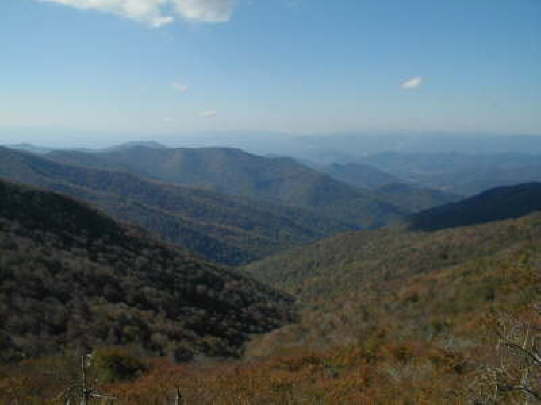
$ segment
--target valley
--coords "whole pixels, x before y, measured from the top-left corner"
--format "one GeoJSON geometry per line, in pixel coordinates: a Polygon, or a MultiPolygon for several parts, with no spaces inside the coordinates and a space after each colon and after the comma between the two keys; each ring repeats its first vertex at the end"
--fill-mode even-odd
{"type": "MultiPolygon", "coordinates": [[[[538,182],[494,188],[468,198],[400,179],[360,163],[310,168],[290,158],[259,157],[233,148],[174,149],[139,143],[104,151],[51,151],[35,153],[0,147],[0,238],[1,264],[0,399],[5,400],[27,397],[53,398],[77,377],[77,354],[91,351],[99,360],[87,370],[95,376],[96,388],[130,404],[166,401],[178,388],[188,403],[229,404],[232,398],[249,403],[363,403],[367,401],[390,402],[400,393],[406,402],[436,401],[449,396],[459,401],[478,400],[492,386],[483,370],[504,359],[510,367],[497,378],[511,385],[530,366],[527,388],[537,393],[536,368],[507,351],[490,357],[507,324],[535,337],[540,326],[539,299],[541,228],[538,182]],[[44,373],[44,367],[52,361],[64,371],[44,373]],[[110,368],[125,363],[126,370],[110,368]]],[[[518,389],[494,393],[498,401],[510,401],[534,395],[518,389]]],[[[515,335],[504,337],[513,345],[515,335]]]]}
{"type": "Polygon", "coordinates": [[[541,12],[541,1],[315,0],[0,0],[0,405],[541,405],[541,12]]]}

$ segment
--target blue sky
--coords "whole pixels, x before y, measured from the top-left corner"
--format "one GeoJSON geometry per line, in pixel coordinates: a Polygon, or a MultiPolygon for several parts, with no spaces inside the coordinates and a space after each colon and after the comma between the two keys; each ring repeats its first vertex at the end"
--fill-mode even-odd
{"type": "Polygon", "coordinates": [[[51,133],[117,134],[119,140],[163,134],[239,130],[321,133],[352,131],[424,131],[518,133],[541,134],[541,0],[105,0],[1,0],[0,11],[0,143],[27,141],[51,140],[51,133]]]}

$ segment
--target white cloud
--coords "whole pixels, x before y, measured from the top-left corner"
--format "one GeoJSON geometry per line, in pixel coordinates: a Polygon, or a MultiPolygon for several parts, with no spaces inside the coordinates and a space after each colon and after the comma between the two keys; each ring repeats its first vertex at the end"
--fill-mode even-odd
{"type": "Polygon", "coordinates": [[[172,82],[171,85],[172,87],[182,93],[184,93],[188,91],[189,90],[189,86],[185,84],[178,82],[172,82]]]}
{"type": "Polygon", "coordinates": [[[230,20],[235,6],[236,0],[172,0],[176,7],[177,12],[183,17],[188,20],[207,22],[225,22],[230,20]]]}
{"type": "Polygon", "coordinates": [[[405,81],[401,84],[401,87],[404,89],[414,89],[418,87],[422,84],[423,80],[423,78],[419,76],[418,77],[414,77],[405,81]]]}
{"type": "Polygon", "coordinates": [[[207,118],[212,118],[216,116],[217,114],[217,112],[213,110],[208,110],[210,111],[206,111],[199,113],[200,117],[207,118]]]}
{"type": "Polygon", "coordinates": [[[224,22],[229,21],[231,17],[236,4],[236,0],[35,0],[42,2],[50,2],[85,10],[93,10],[110,13],[127,18],[142,22],[153,27],[160,27],[172,23],[175,19],[170,12],[175,12],[182,18],[187,20],[205,22],[224,22]]]}
{"type": "Polygon", "coordinates": [[[51,2],[86,10],[95,10],[110,13],[142,22],[154,27],[159,27],[170,23],[174,21],[174,17],[163,14],[163,7],[170,0],[38,0],[44,2],[51,2]]]}

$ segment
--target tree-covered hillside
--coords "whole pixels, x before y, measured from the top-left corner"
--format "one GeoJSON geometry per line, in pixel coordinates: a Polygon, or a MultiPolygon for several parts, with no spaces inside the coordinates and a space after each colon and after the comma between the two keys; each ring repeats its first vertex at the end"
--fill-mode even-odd
{"type": "MultiPolygon", "coordinates": [[[[194,362],[179,364],[163,357],[147,358],[145,369],[129,381],[96,382],[94,386],[126,403],[141,404],[170,401],[179,389],[185,402],[202,404],[319,403],[323,404],[408,403],[534,403],[541,395],[539,381],[540,365],[531,359],[541,354],[537,345],[541,323],[540,291],[541,257],[541,214],[535,212],[529,216],[473,226],[426,232],[389,229],[345,233],[250,265],[244,270],[296,295],[301,311],[296,321],[250,340],[243,361],[194,362]]],[[[69,380],[77,377],[77,362],[68,356],[22,361],[15,366],[0,367],[0,401],[57,399],[69,380]],[[63,365],[50,371],[46,367],[52,364],[63,365]]],[[[160,335],[150,335],[152,342],[173,329],[179,318],[165,330],[161,329],[161,315],[144,317],[151,330],[158,330],[160,335]]],[[[268,294],[279,299],[267,314],[277,314],[288,299],[263,288],[258,297],[268,294]]],[[[188,359],[195,343],[187,343],[174,352],[179,359],[188,359]]],[[[41,294],[42,284],[27,276],[29,293],[41,294]]],[[[204,318],[202,310],[192,325],[208,325],[219,317],[204,318]]],[[[157,297],[161,293],[138,286],[142,297],[157,297]]],[[[221,347],[219,342],[206,336],[204,348],[221,347]]],[[[92,368],[101,375],[112,367],[99,363],[92,368]]],[[[50,320],[40,321],[41,340],[50,320]]],[[[89,308],[100,314],[102,298],[89,308]]],[[[122,331],[132,338],[134,329],[129,323],[122,331]]],[[[90,276],[82,266],[75,280],[90,276]]],[[[21,298],[7,300],[19,306],[21,298]]],[[[268,322],[278,319],[271,316],[264,325],[271,327],[268,322]]],[[[105,355],[99,351],[94,354],[100,359],[105,355]]],[[[39,232],[32,237],[44,239],[39,232]]],[[[129,355],[115,357],[117,362],[129,355]]],[[[25,342],[26,335],[15,342],[25,342]]],[[[77,399],[78,390],[70,398],[77,399]]]]}
{"type": "Polygon", "coordinates": [[[80,166],[62,164],[36,156],[7,149],[0,147],[0,177],[26,183],[61,192],[97,205],[116,218],[138,224],[162,236],[165,240],[179,244],[211,260],[227,264],[241,264],[291,246],[309,242],[340,231],[355,228],[355,224],[342,222],[329,218],[323,218],[306,210],[229,196],[210,191],[179,186],[142,178],[124,171],[85,168],[80,166]]]}
{"type": "Polygon", "coordinates": [[[526,215],[532,212],[541,210],[541,183],[527,183],[511,186],[494,188],[464,200],[432,208],[415,214],[409,217],[408,221],[410,229],[419,230],[434,230],[471,225],[510,218],[514,218],[526,215]]]}
{"type": "Polygon", "coordinates": [[[400,229],[386,229],[345,233],[272,256],[245,266],[246,271],[258,279],[283,290],[296,294],[298,298],[309,301],[313,300],[325,305],[335,297],[346,297],[348,292],[363,290],[365,283],[398,280],[442,268],[456,265],[472,259],[493,255],[518,243],[541,237],[540,214],[534,214],[530,218],[522,220],[520,227],[514,221],[488,223],[483,225],[442,230],[435,232],[419,232],[400,229]]]}
{"type": "MultiPolygon", "coordinates": [[[[262,359],[256,371],[245,368],[246,375],[256,379],[259,388],[251,392],[263,398],[289,398],[284,392],[264,395],[271,390],[273,378],[290,387],[290,397],[297,401],[318,399],[325,403],[336,401],[344,403],[522,403],[541,399],[541,364],[531,359],[541,354],[537,343],[541,329],[541,213],[521,218],[432,232],[366,231],[342,235],[250,265],[246,270],[275,286],[295,294],[304,309],[298,323],[281,328],[253,341],[248,350],[249,357],[262,359]]],[[[240,391],[240,387],[231,381],[222,385],[240,391]]]]}
{"type": "Polygon", "coordinates": [[[88,154],[77,152],[53,152],[47,157],[63,163],[80,164],[92,167],[104,167],[127,170],[140,175],[178,184],[198,187],[231,195],[246,197],[257,200],[309,209],[321,217],[354,224],[359,227],[368,228],[379,227],[395,220],[410,211],[403,210],[392,203],[381,199],[368,190],[361,190],[336,180],[327,175],[305,166],[290,158],[267,158],[246,153],[239,149],[223,148],[194,148],[160,149],[138,146],[111,152],[88,154]]]}
{"type": "Polygon", "coordinates": [[[0,181],[0,357],[3,362],[106,345],[132,345],[148,353],[170,354],[180,360],[190,358],[199,353],[214,356],[237,355],[250,335],[268,331],[291,320],[290,298],[246,277],[202,260],[185,251],[153,240],[141,229],[120,224],[94,209],[61,195],[0,181]]]}

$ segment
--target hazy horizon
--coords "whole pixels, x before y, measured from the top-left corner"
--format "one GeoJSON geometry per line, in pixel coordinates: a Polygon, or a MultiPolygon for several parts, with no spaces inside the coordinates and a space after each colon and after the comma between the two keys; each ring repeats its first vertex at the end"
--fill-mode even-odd
{"type": "Polygon", "coordinates": [[[181,146],[187,142],[196,144],[199,138],[203,144],[213,138],[218,146],[221,136],[224,142],[228,142],[233,138],[237,139],[270,141],[291,140],[301,138],[338,136],[353,136],[361,138],[370,138],[381,137],[383,141],[387,138],[398,137],[412,138],[423,137],[457,138],[462,140],[473,139],[481,140],[496,137],[541,137],[541,133],[516,133],[512,134],[506,133],[484,132],[477,133],[461,132],[429,131],[378,131],[319,133],[292,133],[250,130],[227,131],[197,131],[154,134],[150,133],[119,133],[63,129],[23,128],[5,129],[0,128],[0,146],[9,146],[26,144],[38,147],[61,148],[82,148],[97,149],[137,142],[156,142],[168,147],[176,147],[181,146]]]}
{"type": "Polygon", "coordinates": [[[405,3],[397,0],[372,1],[278,0],[272,2],[240,0],[110,0],[106,2],[89,2],[85,0],[3,0],[0,9],[3,19],[0,42],[3,51],[0,102],[0,144],[13,143],[5,128],[15,128],[21,142],[50,143],[55,131],[68,138],[65,142],[83,143],[91,135],[96,143],[108,142],[112,133],[117,143],[167,134],[231,131],[279,132],[299,134],[356,132],[417,132],[541,134],[541,53],[539,49],[541,2],[492,0],[440,2],[417,0],[405,3]],[[35,131],[35,139],[25,132],[35,131]]]}

